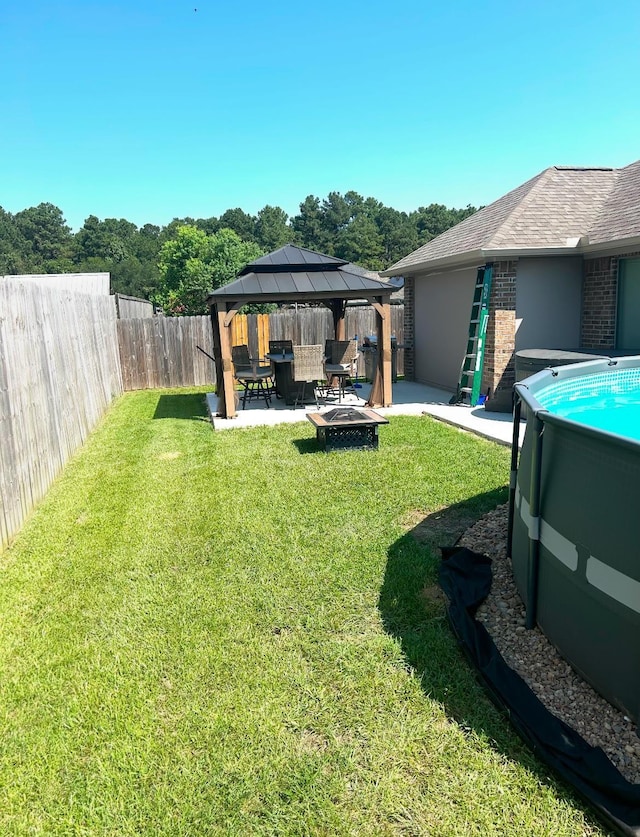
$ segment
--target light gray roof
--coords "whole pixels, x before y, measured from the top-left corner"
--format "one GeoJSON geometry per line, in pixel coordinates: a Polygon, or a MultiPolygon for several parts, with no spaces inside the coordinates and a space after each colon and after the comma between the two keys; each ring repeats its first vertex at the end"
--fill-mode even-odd
{"type": "Polygon", "coordinates": [[[632,238],[640,234],[640,160],[624,168],[617,170],[617,176],[615,185],[602,209],[588,233],[590,245],[632,238]]]}
{"type": "Polygon", "coordinates": [[[412,272],[432,266],[462,264],[477,260],[515,256],[522,253],[582,252],[587,247],[640,236],[640,161],[622,169],[550,167],[533,178],[408,255],[381,274],[385,276],[412,272]]]}

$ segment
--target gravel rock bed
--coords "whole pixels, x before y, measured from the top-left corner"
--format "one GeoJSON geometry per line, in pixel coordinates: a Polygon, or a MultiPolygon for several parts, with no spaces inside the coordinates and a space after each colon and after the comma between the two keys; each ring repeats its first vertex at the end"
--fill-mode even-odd
{"type": "Polygon", "coordinates": [[[508,505],[504,505],[489,513],[466,531],[458,544],[491,557],[493,578],[490,595],[477,612],[477,619],[484,624],[506,662],[520,675],[549,710],[577,732],[591,745],[601,747],[618,770],[632,783],[640,783],[640,738],[635,724],[603,698],[572,669],[537,627],[532,630],[525,630],[525,609],[515,586],[510,563],[506,558],[508,505]]]}

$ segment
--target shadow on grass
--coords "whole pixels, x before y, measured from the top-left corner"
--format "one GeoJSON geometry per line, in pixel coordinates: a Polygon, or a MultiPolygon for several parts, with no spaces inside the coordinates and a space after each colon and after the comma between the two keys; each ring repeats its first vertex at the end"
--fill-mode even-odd
{"type": "Polygon", "coordinates": [[[337,449],[326,451],[315,437],[293,440],[293,444],[298,448],[299,453],[304,454],[311,454],[311,453],[327,455],[343,455],[356,452],[359,452],[363,449],[355,447],[351,448],[337,449]]]}
{"type": "Polygon", "coordinates": [[[477,678],[475,671],[459,647],[447,619],[445,598],[438,583],[440,546],[453,546],[466,529],[484,514],[507,500],[507,489],[503,488],[473,497],[466,501],[435,512],[416,522],[412,529],[394,543],[390,549],[378,605],[386,631],[400,641],[405,658],[420,679],[423,690],[429,698],[442,704],[449,718],[453,719],[464,731],[475,733],[510,759],[519,761],[544,784],[552,783],[557,796],[585,810],[586,806],[559,780],[549,780],[549,769],[537,760],[511,727],[506,716],[495,707],[477,678]]]}
{"type": "Polygon", "coordinates": [[[204,395],[200,393],[186,393],[182,394],[164,394],[159,396],[153,419],[184,419],[198,421],[208,421],[206,410],[204,395]]]}
{"type": "Polygon", "coordinates": [[[315,454],[324,453],[316,438],[311,438],[293,439],[293,443],[301,454],[315,454]]]}

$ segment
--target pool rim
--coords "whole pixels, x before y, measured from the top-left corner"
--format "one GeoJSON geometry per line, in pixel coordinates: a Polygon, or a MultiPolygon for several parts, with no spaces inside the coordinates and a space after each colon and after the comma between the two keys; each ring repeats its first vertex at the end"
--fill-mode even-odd
{"type": "Polygon", "coordinates": [[[551,411],[537,400],[536,393],[545,388],[551,383],[560,383],[564,380],[577,378],[601,372],[611,372],[617,369],[640,368],[640,355],[621,357],[608,357],[547,368],[513,385],[515,394],[538,419],[562,427],[566,427],[587,437],[596,438],[606,437],[613,444],[635,450],[640,446],[640,440],[588,425],[574,419],[567,418],[551,411]]]}

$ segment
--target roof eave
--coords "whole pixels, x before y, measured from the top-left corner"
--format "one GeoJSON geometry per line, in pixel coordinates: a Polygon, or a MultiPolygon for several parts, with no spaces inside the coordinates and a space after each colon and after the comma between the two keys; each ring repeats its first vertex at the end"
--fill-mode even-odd
{"type": "Polygon", "coordinates": [[[640,235],[633,236],[596,243],[584,243],[581,249],[584,254],[603,253],[611,253],[625,251],[640,250],[640,235]]]}
{"type": "Polygon", "coordinates": [[[250,294],[213,293],[207,297],[206,304],[210,307],[218,302],[226,302],[233,305],[238,304],[291,302],[296,301],[300,303],[334,299],[343,299],[347,300],[360,299],[366,299],[371,302],[376,301],[379,297],[388,300],[397,288],[391,286],[387,288],[381,282],[381,288],[369,291],[360,289],[356,291],[329,291],[308,293],[307,295],[287,293],[250,294]]]}
{"type": "Polygon", "coordinates": [[[407,265],[389,269],[385,271],[380,271],[381,276],[408,276],[427,270],[432,270],[439,267],[456,266],[481,260],[483,251],[479,250],[471,252],[461,253],[437,259],[431,259],[407,265]]]}
{"type": "Polygon", "coordinates": [[[380,275],[399,276],[410,276],[419,273],[452,267],[461,267],[477,265],[484,263],[487,259],[487,252],[482,249],[463,253],[459,253],[449,256],[422,261],[393,270],[382,271],[380,275]]]}
{"type": "Polygon", "coordinates": [[[524,257],[535,257],[565,255],[577,255],[583,253],[584,245],[575,244],[570,246],[544,247],[485,248],[413,264],[400,269],[383,271],[380,275],[398,275],[409,276],[426,272],[434,272],[441,269],[469,267],[486,263],[524,257]]]}

